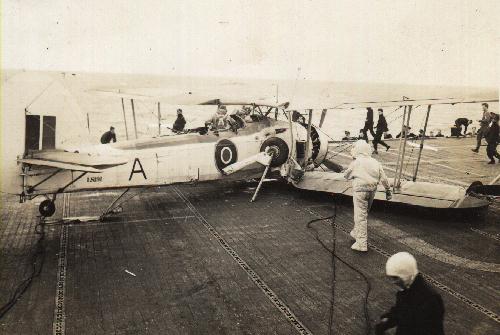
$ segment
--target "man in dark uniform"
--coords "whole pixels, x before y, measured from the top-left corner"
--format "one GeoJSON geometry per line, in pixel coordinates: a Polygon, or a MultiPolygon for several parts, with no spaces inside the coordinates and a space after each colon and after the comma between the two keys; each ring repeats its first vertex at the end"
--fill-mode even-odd
{"type": "Polygon", "coordinates": [[[115,129],[113,126],[111,126],[109,131],[105,132],[101,137],[101,140],[100,140],[102,144],[107,144],[111,142],[111,141],[116,142],[116,138],[115,129]]]}
{"type": "Polygon", "coordinates": [[[457,118],[455,121],[455,127],[459,129],[459,134],[464,136],[465,137],[467,133],[468,124],[469,126],[473,121],[466,118],[457,118]],[[464,127],[464,131],[463,134],[461,134],[462,126],[464,127]]]}
{"type": "Polygon", "coordinates": [[[477,141],[476,148],[471,150],[477,153],[478,153],[481,143],[482,138],[486,136],[485,135],[488,130],[489,124],[491,121],[491,115],[489,111],[488,110],[489,106],[488,103],[482,103],[483,115],[481,120],[479,120],[480,123],[480,127],[477,133],[477,141]]]}
{"type": "Polygon", "coordinates": [[[375,133],[373,129],[374,122],[373,121],[373,109],[370,107],[368,107],[367,110],[367,114],[364,127],[362,131],[365,140],[368,141],[367,131],[369,130],[372,136],[375,138],[375,133]]]}
{"type": "Polygon", "coordinates": [[[386,148],[386,152],[391,147],[385,143],[382,139],[382,137],[383,133],[388,131],[388,128],[386,120],[383,114],[383,109],[378,109],[379,116],[376,128],[376,133],[374,137],[373,143],[374,149],[374,154],[378,154],[377,147],[378,143],[382,145],[386,148]]]}
{"type": "Polygon", "coordinates": [[[496,149],[498,144],[500,140],[499,127],[499,114],[494,114],[491,125],[485,135],[486,142],[488,143],[486,149],[487,155],[490,160],[489,164],[495,164],[494,156],[500,161],[500,155],[496,149]]]}
{"type": "Polygon", "coordinates": [[[444,317],[444,305],[441,297],[424,279],[418,271],[416,260],[412,255],[406,252],[399,252],[389,258],[386,264],[386,273],[397,287],[399,290],[396,295],[396,304],[386,313],[382,315],[381,320],[375,327],[375,335],[384,334],[387,329],[397,327],[395,335],[444,335],[443,321],[444,317]]]}
{"type": "Polygon", "coordinates": [[[173,126],[172,130],[175,132],[182,132],[184,129],[186,122],[185,118],[184,118],[182,113],[182,109],[178,109],[177,112],[177,118],[174,123],[173,126]]]}

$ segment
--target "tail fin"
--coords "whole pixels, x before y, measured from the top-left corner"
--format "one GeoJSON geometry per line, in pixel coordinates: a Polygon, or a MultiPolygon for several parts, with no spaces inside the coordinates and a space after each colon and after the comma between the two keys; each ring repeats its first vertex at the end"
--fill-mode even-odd
{"type": "Polygon", "coordinates": [[[0,189],[1,193],[20,194],[23,188],[21,173],[21,165],[17,163],[17,158],[22,158],[25,148],[25,131],[26,127],[25,114],[25,108],[29,102],[29,98],[25,96],[26,90],[24,83],[20,82],[15,74],[7,79],[2,78],[1,117],[1,124],[0,151],[2,159],[0,174],[0,189]]]}
{"type": "Polygon", "coordinates": [[[76,98],[67,87],[66,80],[73,80],[73,76],[67,79],[65,73],[45,72],[6,71],[2,74],[1,129],[2,127],[0,146],[2,158],[1,173],[1,192],[19,195],[23,190],[23,181],[21,167],[17,160],[31,151],[61,149],[66,147],[88,143],[89,137],[87,120],[79,108],[76,98]]]}

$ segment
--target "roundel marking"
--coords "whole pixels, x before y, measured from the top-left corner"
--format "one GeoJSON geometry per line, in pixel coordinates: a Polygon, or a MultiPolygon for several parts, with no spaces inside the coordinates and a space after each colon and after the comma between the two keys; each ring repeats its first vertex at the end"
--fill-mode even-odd
{"type": "Polygon", "coordinates": [[[233,155],[231,149],[228,147],[224,147],[221,152],[221,159],[222,163],[227,164],[229,164],[231,161],[233,155]]]}
{"type": "Polygon", "coordinates": [[[219,171],[232,164],[237,161],[237,150],[235,144],[229,140],[225,139],[221,139],[216,145],[215,152],[215,159],[216,165],[219,171]]]}

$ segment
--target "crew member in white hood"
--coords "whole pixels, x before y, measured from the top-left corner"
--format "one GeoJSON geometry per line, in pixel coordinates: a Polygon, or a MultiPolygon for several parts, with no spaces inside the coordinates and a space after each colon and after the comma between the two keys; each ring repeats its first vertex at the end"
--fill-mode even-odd
{"type": "Polygon", "coordinates": [[[363,140],[358,140],[351,151],[354,160],[345,171],[344,175],[346,179],[352,180],[354,213],[354,227],[350,234],[356,241],[351,248],[358,251],[367,251],[367,225],[368,213],[371,207],[379,182],[381,182],[386,190],[386,196],[387,200],[391,200],[390,186],[382,166],[378,161],[371,157],[372,149],[370,145],[363,140]]]}
{"type": "Polygon", "coordinates": [[[382,315],[381,320],[375,327],[375,331],[376,335],[384,334],[387,329],[397,327],[396,335],[415,335],[419,334],[434,335],[444,335],[443,323],[444,313],[444,305],[441,296],[431,287],[426,282],[418,270],[415,258],[410,254],[406,252],[399,252],[390,257],[386,264],[386,274],[398,288],[396,299],[396,304],[386,313],[382,315]]]}

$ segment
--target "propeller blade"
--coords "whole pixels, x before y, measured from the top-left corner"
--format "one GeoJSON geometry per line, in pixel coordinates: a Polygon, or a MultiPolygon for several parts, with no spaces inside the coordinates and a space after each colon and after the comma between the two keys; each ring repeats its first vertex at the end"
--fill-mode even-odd
{"type": "Polygon", "coordinates": [[[327,111],[327,109],[323,109],[322,111],[321,118],[319,123],[319,127],[321,128],[324,122],[327,111]]]}

